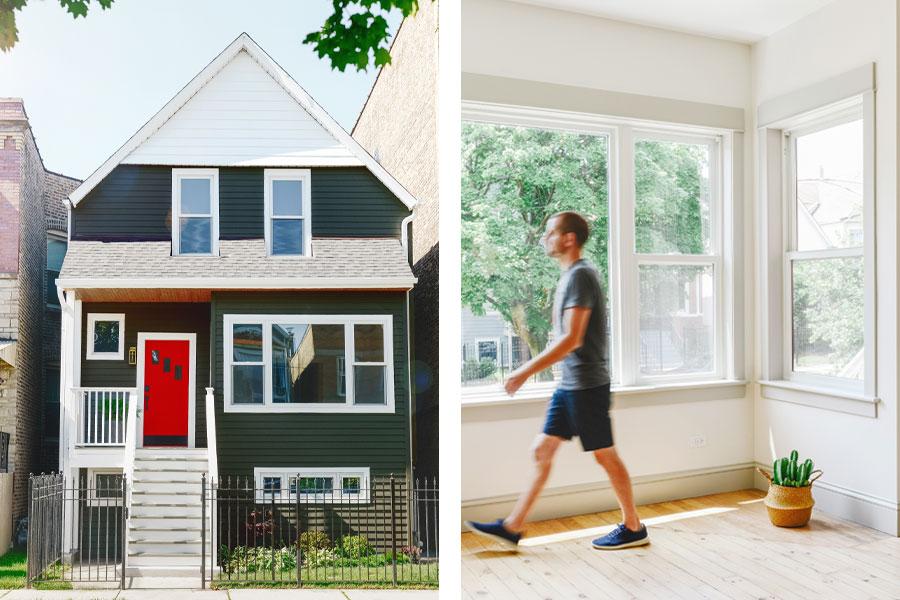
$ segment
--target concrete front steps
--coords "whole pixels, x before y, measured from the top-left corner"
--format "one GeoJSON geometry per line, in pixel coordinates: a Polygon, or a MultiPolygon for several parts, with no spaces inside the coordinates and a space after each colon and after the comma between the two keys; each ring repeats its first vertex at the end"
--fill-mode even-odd
{"type": "MultiPolygon", "coordinates": [[[[127,577],[199,577],[201,568],[201,476],[208,468],[207,449],[163,448],[136,449],[128,534],[128,553],[125,573],[127,577]]],[[[210,537],[210,515],[207,515],[207,536],[210,537]]],[[[208,539],[207,556],[208,566],[210,559],[210,543],[208,539]]]]}

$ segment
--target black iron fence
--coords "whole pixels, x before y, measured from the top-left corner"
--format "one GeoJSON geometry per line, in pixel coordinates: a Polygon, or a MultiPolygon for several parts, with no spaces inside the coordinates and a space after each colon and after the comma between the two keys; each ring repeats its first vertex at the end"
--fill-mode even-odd
{"type": "Polygon", "coordinates": [[[28,495],[28,531],[26,579],[28,586],[40,581],[95,582],[113,582],[124,588],[124,547],[126,536],[126,514],[122,503],[126,493],[126,481],[120,474],[97,478],[93,482],[75,480],[67,481],[62,474],[30,476],[28,495]]]}
{"type": "Polygon", "coordinates": [[[296,586],[319,585],[438,586],[438,487],[435,479],[415,479],[412,484],[402,477],[373,478],[367,486],[357,478],[350,486],[338,486],[329,478],[297,476],[285,480],[263,477],[262,487],[251,477],[219,477],[217,482],[203,482],[203,587],[209,583],[218,587],[272,582],[296,586]],[[212,548],[210,557],[206,555],[207,547],[212,548]]]}

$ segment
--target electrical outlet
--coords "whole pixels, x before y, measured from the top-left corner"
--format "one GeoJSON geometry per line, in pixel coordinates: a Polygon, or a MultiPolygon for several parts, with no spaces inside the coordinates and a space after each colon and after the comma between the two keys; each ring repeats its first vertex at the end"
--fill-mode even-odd
{"type": "Polygon", "coordinates": [[[706,437],[703,433],[689,437],[689,448],[698,448],[705,447],[707,442],[706,437]]]}

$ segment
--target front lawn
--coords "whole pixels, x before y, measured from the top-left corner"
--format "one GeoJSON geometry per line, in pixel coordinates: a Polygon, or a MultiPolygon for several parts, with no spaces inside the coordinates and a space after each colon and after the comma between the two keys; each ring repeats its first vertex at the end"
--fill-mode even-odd
{"type": "MultiPolygon", "coordinates": [[[[25,552],[20,550],[11,550],[0,558],[0,589],[17,589],[24,588],[26,584],[26,566],[27,556],[25,552]]],[[[61,581],[46,581],[44,582],[37,582],[33,585],[36,589],[59,590],[68,590],[73,588],[69,582],[61,581]]],[[[59,577],[63,571],[58,566],[51,575],[59,577]]]]}

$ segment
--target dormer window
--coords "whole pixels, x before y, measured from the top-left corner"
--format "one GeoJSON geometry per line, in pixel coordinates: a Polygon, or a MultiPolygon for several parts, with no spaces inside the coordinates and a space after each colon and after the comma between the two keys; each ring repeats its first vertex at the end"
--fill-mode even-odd
{"type": "Polygon", "coordinates": [[[268,255],[288,255],[301,256],[310,254],[311,225],[310,220],[310,169],[266,169],[264,198],[266,219],[265,226],[265,235],[268,255]]]}
{"type": "Polygon", "coordinates": [[[218,255],[218,169],[173,169],[173,190],[172,229],[173,255],[218,255]]]}

